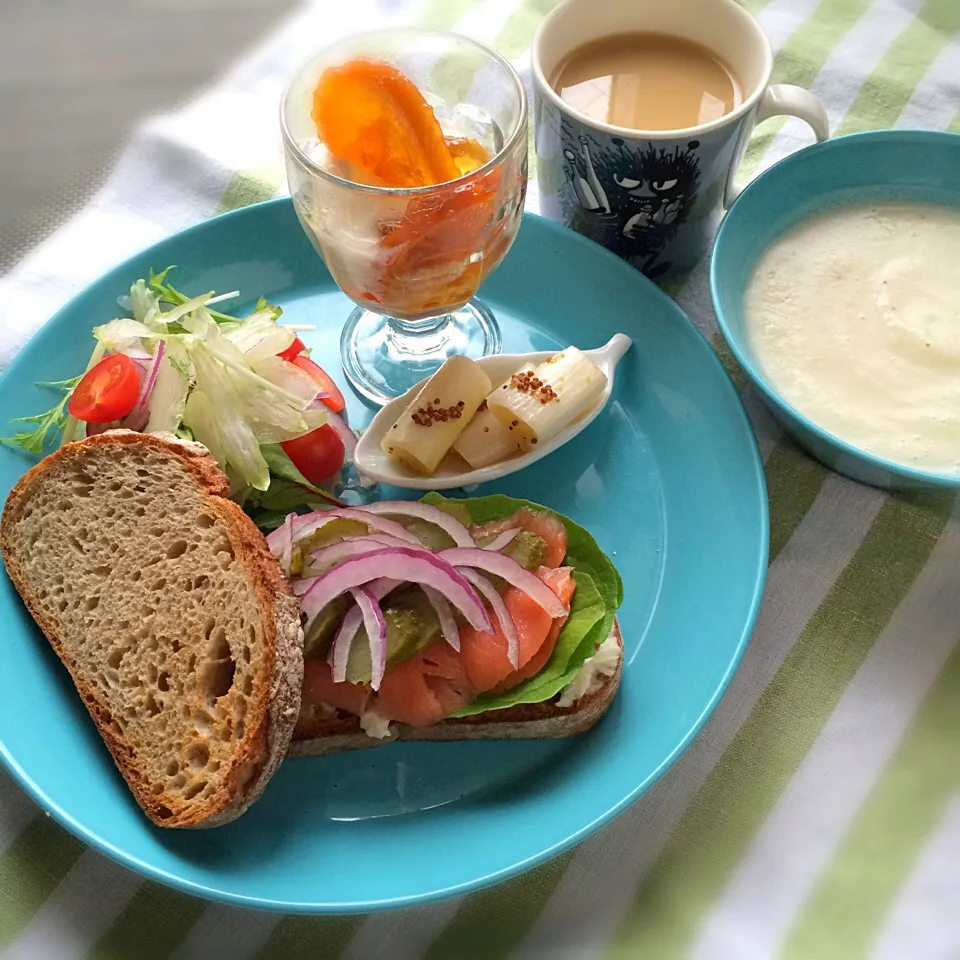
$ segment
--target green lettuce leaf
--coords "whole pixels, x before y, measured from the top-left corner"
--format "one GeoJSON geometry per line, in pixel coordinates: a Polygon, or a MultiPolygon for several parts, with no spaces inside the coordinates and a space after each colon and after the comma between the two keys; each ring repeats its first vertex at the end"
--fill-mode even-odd
{"type": "MultiPolygon", "coordinates": [[[[167,273],[175,269],[175,265],[171,265],[158,274],[153,272],[152,267],[148,272],[147,286],[150,292],[162,303],[173,307],[182,305],[189,301],[189,297],[166,282],[167,273]]],[[[233,323],[238,322],[238,318],[209,308],[208,312],[213,320],[218,323],[233,323]]],[[[185,332],[181,330],[169,332],[185,332]]]]}
{"type": "Polygon", "coordinates": [[[588,574],[578,570],[576,577],[576,587],[571,604],[571,612],[558,637],[554,652],[545,667],[536,675],[501,694],[484,694],[453,716],[461,717],[496,709],[502,709],[522,703],[537,703],[550,699],[571,681],[584,660],[596,650],[596,642],[594,638],[601,632],[607,609],[602,597],[588,574]]]}
{"type": "Polygon", "coordinates": [[[83,377],[78,376],[64,381],[38,383],[38,386],[44,386],[62,390],[63,394],[62,399],[49,410],[38,415],[15,418],[10,422],[36,425],[32,430],[14,433],[11,437],[0,437],[0,442],[19,447],[32,454],[42,455],[49,440],[54,442],[63,430],[68,418],[67,405],[76,386],[83,377]]]}
{"type": "Polygon", "coordinates": [[[498,494],[452,501],[435,492],[424,495],[423,501],[438,506],[454,502],[467,508],[474,525],[506,518],[523,507],[552,514],[564,524],[568,537],[567,552],[564,563],[573,567],[577,585],[571,605],[571,614],[559,635],[555,651],[547,665],[535,676],[503,694],[483,695],[456,716],[464,716],[492,709],[501,709],[521,703],[534,703],[549,700],[571,681],[579,668],[595,651],[597,646],[610,634],[616,612],[623,599],[622,581],[616,569],[588,531],[565,516],[539,504],[498,494]]]}
{"type": "Polygon", "coordinates": [[[295,466],[280,444],[260,444],[261,453],[268,465],[271,477],[278,477],[288,481],[316,495],[315,498],[306,497],[305,499],[313,499],[319,498],[334,506],[343,505],[331,493],[310,483],[295,466]]]}
{"type": "Polygon", "coordinates": [[[301,485],[273,475],[267,491],[257,491],[250,487],[242,499],[241,506],[261,530],[267,531],[275,529],[281,525],[289,513],[298,512],[303,508],[320,509],[328,504],[314,496],[301,485]]]}

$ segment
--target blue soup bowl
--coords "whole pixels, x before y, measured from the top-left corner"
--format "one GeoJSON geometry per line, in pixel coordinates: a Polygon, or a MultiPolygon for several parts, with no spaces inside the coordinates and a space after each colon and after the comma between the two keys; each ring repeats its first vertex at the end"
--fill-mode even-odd
{"type": "Polygon", "coordinates": [[[960,135],[932,131],[882,130],[839,137],[794,153],[758,177],[734,203],[719,229],[712,257],[710,275],[712,300],[722,333],[741,366],[783,428],[813,456],[832,469],[864,483],[887,489],[909,490],[939,488],[960,488],[960,476],[924,471],[885,460],[849,444],[818,426],[789,404],[764,375],[750,345],[745,326],[744,295],[759,258],[780,235],[809,216],[846,204],[884,200],[920,201],[960,208],[960,135]]]}

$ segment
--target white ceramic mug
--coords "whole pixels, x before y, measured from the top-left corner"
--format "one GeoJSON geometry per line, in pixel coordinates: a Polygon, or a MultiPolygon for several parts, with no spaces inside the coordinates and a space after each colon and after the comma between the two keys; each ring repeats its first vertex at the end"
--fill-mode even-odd
{"type": "Polygon", "coordinates": [[[757,22],[734,0],[565,0],[545,18],[535,37],[532,51],[537,167],[541,212],[607,247],[657,281],[673,272],[692,266],[708,249],[718,222],[739,191],[733,182],[754,125],[776,115],[796,116],[809,124],[819,142],[829,136],[828,118],[815,95],[798,86],[770,84],[773,61],[772,48],[757,22]],[[611,35],[650,31],[691,40],[715,52],[735,73],[744,93],[740,106],[716,120],[689,128],[653,131],[629,129],[594,120],[567,105],[550,85],[559,67],[572,51],[588,42],[611,35]]]}

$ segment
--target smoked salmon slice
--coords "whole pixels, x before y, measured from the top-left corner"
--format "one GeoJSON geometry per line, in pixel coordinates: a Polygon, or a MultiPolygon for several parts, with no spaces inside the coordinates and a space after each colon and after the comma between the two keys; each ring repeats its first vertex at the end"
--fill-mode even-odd
{"type": "MultiPolygon", "coordinates": [[[[522,674],[521,679],[528,675],[525,671],[547,641],[554,623],[553,618],[526,594],[514,587],[508,587],[503,596],[504,604],[511,615],[517,630],[519,642],[519,668],[516,672],[509,659],[507,641],[498,624],[494,633],[485,633],[464,625],[460,631],[461,650],[460,655],[468,680],[480,692],[490,691],[502,684],[515,673],[522,674]]],[[[537,575],[548,584],[560,598],[565,599],[560,592],[569,590],[565,602],[568,606],[575,584],[571,575],[572,568],[553,569],[543,565],[537,575]]]]}
{"type": "Polygon", "coordinates": [[[562,522],[552,514],[521,508],[508,518],[473,527],[470,534],[479,542],[482,537],[497,535],[511,529],[522,528],[540,537],[547,545],[547,551],[543,561],[543,566],[555,568],[559,567],[565,558],[567,547],[567,531],[562,522]]]}
{"type": "Polygon", "coordinates": [[[366,710],[371,696],[371,691],[368,685],[343,682],[335,683],[332,678],[332,669],[324,657],[307,657],[304,661],[303,699],[308,702],[321,701],[339,709],[359,716],[366,710]]]}
{"type": "Polygon", "coordinates": [[[376,702],[377,712],[388,719],[414,726],[429,726],[440,721],[461,709],[475,698],[476,691],[469,682],[459,655],[442,639],[431,645],[414,657],[388,669],[380,687],[376,702]]]}
{"type": "MultiPolygon", "coordinates": [[[[514,687],[524,680],[534,676],[543,669],[554,651],[559,634],[568,617],[564,616],[554,619],[546,638],[540,648],[528,662],[519,669],[510,674],[494,688],[493,692],[501,693],[514,687]]],[[[537,575],[550,586],[568,609],[576,586],[571,567],[565,567],[553,569],[541,567],[537,575]]]]}
{"type": "MultiPolygon", "coordinates": [[[[437,641],[413,657],[388,668],[376,695],[367,684],[333,683],[330,665],[323,658],[306,659],[303,694],[305,701],[321,701],[358,716],[373,708],[384,718],[417,727],[431,726],[455,713],[473,701],[480,692],[508,690],[542,670],[552,654],[567,616],[555,620],[522,591],[509,586],[502,596],[518,630],[520,668],[515,670],[509,661],[507,640],[498,626],[494,633],[483,633],[463,624],[460,629],[461,652],[454,651],[445,641],[437,641]]],[[[474,536],[496,535],[519,526],[541,537],[547,543],[547,553],[537,575],[556,593],[568,611],[576,585],[572,568],[559,566],[566,554],[567,536],[563,523],[551,515],[523,508],[507,519],[473,528],[474,536]]]]}

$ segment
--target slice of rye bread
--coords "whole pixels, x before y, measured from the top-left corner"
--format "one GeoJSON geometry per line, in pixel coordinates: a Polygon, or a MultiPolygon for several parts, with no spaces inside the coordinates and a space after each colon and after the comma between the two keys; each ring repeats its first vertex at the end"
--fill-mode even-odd
{"type": "Polygon", "coordinates": [[[303,669],[299,606],[257,527],[228,496],[228,480],[204,447],[167,437],[116,430],[66,445],[27,472],[8,497],[0,523],[0,547],[11,580],[64,665],[134,796],[154,824],[170,827],[211,827],[234,820],[258,797],[284,755],[298,715],[303,669]]]}
{"type": "MultiPolygon", "coordinates": [[[[430,727],[418,728],[392,722],[390,737],[381,739],[369,736],[361,729],[359,717],[329,707],[302,703],[299,721],[288,749],[289,756],[312,756],[378,746],[400,740],[438,741],[565,738],[586,732],[597,723],[611,705],[620,683],[623,659],[622,655],[612,676],[603,676],[598,688],[566,707],[557,706],[558,695],[549,701],[489,711],[468,717],[448,719],[430,727]]],[[[617,620],[612,631],[622,652],[622,637],[617,620]]]]}

